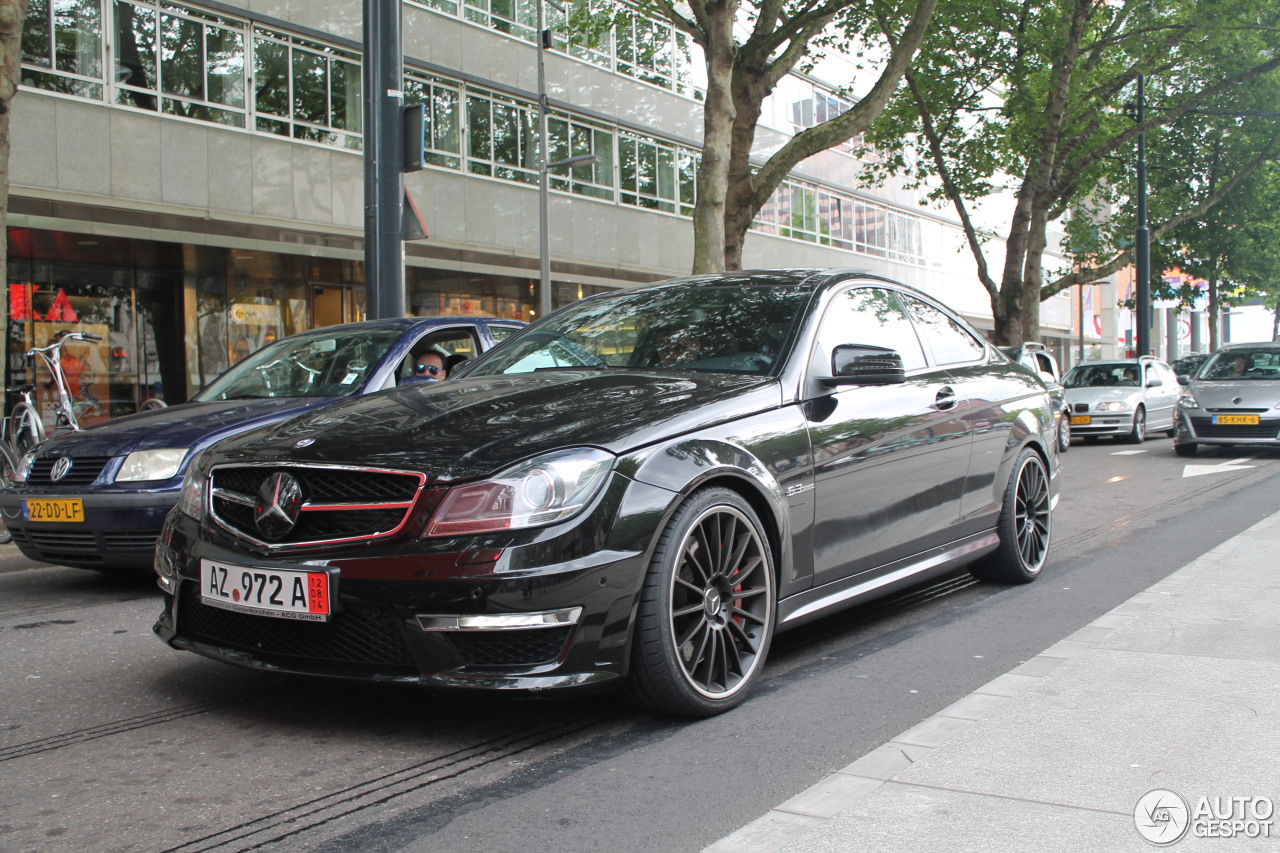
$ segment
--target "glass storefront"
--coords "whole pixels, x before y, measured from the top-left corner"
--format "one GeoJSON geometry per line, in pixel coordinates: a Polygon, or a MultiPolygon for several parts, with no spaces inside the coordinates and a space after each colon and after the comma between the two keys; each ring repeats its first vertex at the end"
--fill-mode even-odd
{"type": "MultiPolygon", "coordinates": [[[[30,382],[49,429],[53,428],[55,393],[47,370],[25,358],[26,351],[49,344],[59,332],[78,331],[100,336],[100,343],[73,342],[64,349],[62,363],[82,427],[138,411],[152,399],[178,404],[232,365],[268,342],[312,328],[362,320],[365,315],[363,265],[357,261],[167,243],[13,227],[9,228],[6,387],[30,382]]],[[[529,321],[536,319],[536,282],[522,277],[410,267],[406,271],[406,313],[416,316],[491,316],[529,321]]],[[[608,288],[556,282],[553,303],[560,306],[608,288]]],[[[10,394],[5,412],[16,402],[10,394]]]]}

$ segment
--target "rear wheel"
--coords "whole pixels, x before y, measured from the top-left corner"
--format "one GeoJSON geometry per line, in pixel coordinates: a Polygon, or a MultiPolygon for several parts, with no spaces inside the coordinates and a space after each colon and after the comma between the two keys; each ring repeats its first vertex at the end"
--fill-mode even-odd
{"type": "Polygon", "coordinates": [[[1000,544],[997,550],[970,567],[971,573],[980,579],[1008,583],[1028,583],[1038,576],[1047,559],[1051,533],[1051,502],[1048,473],[1043,460],[1034,450],[1025,447],[1019,455],[1005,492],[1002,510],[997,525],[1000,544]]]}
{"type": "Polygon", "coordinates": [[[704,718],[740,705],[761,671],[774,631],[775,589],[771,552],[762,526],[751,506],[739,494],[724,488],[710,488],[695,493],[668,522],[651,561],[641,594],[627,690],[632,700],[658,712],[704,718]]]}
{"type": "Polygon", "coordinates": [[[1136,444],[1140,444],[1144,442],[1146,435],[1146,420],[1145,409],[1139,406],[1135,412],[1133,425],[1131,431],[1128,436],[1128,442],[1136,444]]]}
{"type": "Polygon", "coordinates": [[[9,428],[10,444],[16,456],[20,457],[44,440],[46,435],[43,421],[34,407],[24,401],[15,406],[10,416],[9,428]]]}
{"type": "Polygon", "coordinates": [[[1175,454],[1181,457],[1193,457],[1197,454],[1198,445],[1193,443],[1186,443],[1184,444],[1175,444],[1174,447],[1175,454]]]}

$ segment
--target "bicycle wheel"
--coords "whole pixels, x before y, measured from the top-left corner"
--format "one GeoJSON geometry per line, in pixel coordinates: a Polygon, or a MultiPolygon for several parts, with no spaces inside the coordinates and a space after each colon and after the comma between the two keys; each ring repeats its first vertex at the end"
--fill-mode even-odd
{"type": "MultiPolygon", "coordinates": [[[[7,445],[0,443],[0,485],[7,486],[11,483],[16,469],[17,462],[12,451],[7,445]]],[[[4,523],[3,516],[0,513],[0,545],[7,544],[12,541],[13,536],[4,523]]]]}
{"type": "Polygon", "coordinates": [[[11,448],[19,459],[27,452],[45,439],[46,435],[43,422],[38,412],[33,406],[24,401],[15,406],[10,416],[9,429],[9,439],[11,448]]]}
{"type": "Polygon", "coordinates": [[[155,410],[167,407],[167,403],[162,399],[157,397],[153,397],[143,402],[139,407],[139,411],[148,411],[155,410]]]}

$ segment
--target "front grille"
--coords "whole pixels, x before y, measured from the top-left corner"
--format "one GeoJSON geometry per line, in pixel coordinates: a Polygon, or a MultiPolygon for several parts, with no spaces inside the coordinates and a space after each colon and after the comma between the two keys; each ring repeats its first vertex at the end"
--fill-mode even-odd
{"type": "Polygon", "coordinates": [[[103,556],[92,533],[75,533],[24,528],[15,528],[11,530],[15,542],[26,552],[37,554],[35,558],[46,562],[57,563],[64,561],[69,561],[79,564],[89,563],[96,564],[103,562],[103,556]]]}
{"type": "Polygon", "coordinates": [[[1214,425],[1210,418],[1191,418],[1196,437],[1223,439],[1276,439],[1278,434],[1277,424],[1273,422],[1256,425],[1214,425]]]}
{"type": "Polygon", "coordinates": [[[259,488],[275,473],[285,472],[297,479],[303,495],[302,509],[293,527],[283,536],[270,540],[271,545],[299,546],[343,540],[373,538],[393,532],[403,523],[425,477],[416,473],[302,466],[222,466],[211,473],[213,514],[219,525],[259,543],[265,538],[255,522],[255,505],[259,488]]]}
{"type": "Polygon", "coordinates": [[[239,613],[205,605],[199,600],[194,583],[184,583],[178,610],[178,633],[185,638],[269,658],[288,658],[324,663],[376,665],[385,674],[393,670],[407,674],[418,672],[407,649],[402,629],[394,613],[385,608],[360,604],[348,604],[326,624],[239,613]]]}
{"type": "Polygon", "coordinates": [[[150,551],[154,549],[158,534],[154,531],[132,532],[109,532],[103,533],[103,541],[109,549],[120,551],[150,551]]]}
{"type": "Polygon", "coordinates": [[[560,627],[499,631],[474,631],[448,632],[448,637],[466,667],[511,667],[530,666],[551,663],[559,658],[573,629],[572,625],[560,627]]]}
{"type": "Polygon", "coordinates": [[[108,456],[92,457],[70,457],[72,462],[71,467],[61,479],[55,481],[52,477],[53,468],[61,456],[44,457],[35,460],[27,481],[30,485],[81,486],[86,486],[95,482],[112,458],[108,456]]]}

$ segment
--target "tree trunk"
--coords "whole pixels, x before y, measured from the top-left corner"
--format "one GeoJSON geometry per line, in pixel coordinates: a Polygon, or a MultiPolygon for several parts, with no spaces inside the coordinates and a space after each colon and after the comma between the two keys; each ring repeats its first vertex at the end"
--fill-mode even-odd
{"type": "MultiPolygon", "coordinates": [[[[0,270],[4,276],[4,292],[8,291],[7,240],[7,219],[9,192],[10,117],[11,103],[17,92],[21,60],[21,31],[27,8],[27,0],[0,0],[0,270]]],[[[0,327],[1,340],[8,340],[7,318],[0,327]]],[[[7,364],[0,375],[7,379],[7,364]]]]}
{"type": "Polygon", "coordinates": [[[696,199],[694,211],[694,245],[693,274],[719,272],[725,269],[724,217],[729,176],[729,160],[736,117],[732,94],[732,79],[735,50],[733,25],[738,3],[729,1],[708,4],[705,8],[707,19],[705,30],[708,44],[704,44],[708,77],[703,126],[704,132],[702,156],[696,178],[696,199]]]}

